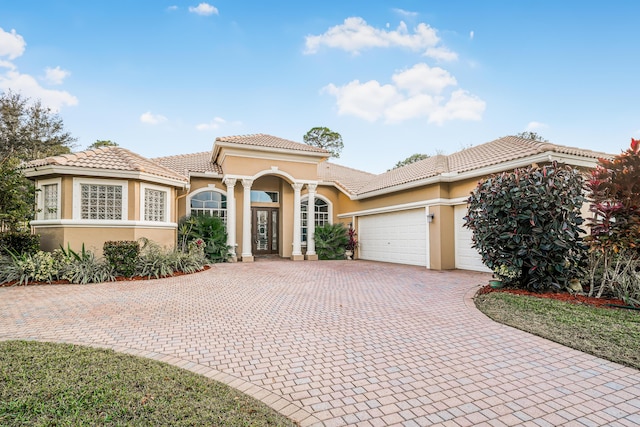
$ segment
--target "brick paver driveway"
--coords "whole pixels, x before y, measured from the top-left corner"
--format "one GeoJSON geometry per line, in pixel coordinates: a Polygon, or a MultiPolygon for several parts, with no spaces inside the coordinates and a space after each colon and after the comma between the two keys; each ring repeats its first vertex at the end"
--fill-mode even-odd
{"type": "Polygon", "coordinates": [[[444,425],[528,425],[545,426],[640,425],[640,373],[492,322],[477,311],[469,300],[473,290],[489,276],[467,272],[433,272],[423,268],[358,261],[313,262],[261,261],[251,264],[223,264],[194,275],[144,282],[122,282],[83,286],[72,285],[0,288],[0,339],[18,338],[79,343],[111,348],[172,363],[230,384],[261,400],[304,425],[400,425],[409,426],[444,425]]]}

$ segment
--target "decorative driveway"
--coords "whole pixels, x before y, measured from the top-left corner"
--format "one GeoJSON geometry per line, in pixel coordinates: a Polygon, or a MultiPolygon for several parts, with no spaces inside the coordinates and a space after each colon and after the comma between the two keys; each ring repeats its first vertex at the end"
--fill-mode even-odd
{"type": "Polygon", "coordinates": [[[259,399],[303,425],[414,426],[505,426],[520,425],[543,426],[635,426],[640,425],[640,372],[571,349],[494,322],[475,309],[470,298],[479,284],[487,282],[487,274],[457,271],[439,272],[417,267],[359,261],[306,262],[260,261],[250,264],[219,264],[205,272],[168,279],[97,284],[0,288],[0,339],[29,339],[94,345],[169,362],[231,385],[259,399]]]}

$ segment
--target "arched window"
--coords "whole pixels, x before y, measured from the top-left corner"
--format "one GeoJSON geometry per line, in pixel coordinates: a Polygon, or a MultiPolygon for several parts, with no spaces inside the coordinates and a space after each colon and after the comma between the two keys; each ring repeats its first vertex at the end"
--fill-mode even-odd
{"type": "Polygon", "coordinates": [[[226,195],[216,191],[206,190],[208,191],[202,191],[195,194],[190,198],[190,215],[196,216],[201,215],[206,215],[220,217],[226,224],[227,216],[227,206],[226,195]]]}
{"type": "MultiPolygon", "coordinates": [[[[316,196],[315,201],[315,206],[313,218],[314,218],[314,226],[322,226],[330,222],[330,206],[329,202],[316,196]]],[[[301,234],[302,242],[306,242],[307,240],[309,221],[309,215],[308,198],[301,201],[301,234]]]]}

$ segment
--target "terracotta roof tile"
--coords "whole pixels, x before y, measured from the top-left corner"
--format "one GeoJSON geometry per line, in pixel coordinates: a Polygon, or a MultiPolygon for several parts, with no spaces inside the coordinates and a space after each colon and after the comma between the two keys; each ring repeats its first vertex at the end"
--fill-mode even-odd
{"type": "Polygon", "coordinates": [[[168,168],[121,147],[103,147],[81,152],[48,157],[43,159],[35,160],[27,163],[26,168],[33,167],[52,165],[74,167],[79,167],[91,169],[99,169],[142,172],[160,177],[183,181],[187,181],[185,177],[168,168]]]}
{"type": "Polygon", "coordinates": [[[171,156],[157,158],[151,159],[154,161],[170,169],[183,176],[188,177],[190,172],[193,172],[222,174],[222,170],[220,166],[211,162],[211,151],[197,153],[171,156]]]}
{"type": "Polygon", "coordinates": [[[260,147],[283,149],[299,151],[312,152],[322,154],[330,154],[326,150],[305,144],[265,134],[253,134],[251,135],[229,136],[216,138],[216,142],[221,142],[239,144],[260,147]]]}
{"type": "Polygon", "coordinates": [[[357,193],[359,189],[376,176],[375,174],[362,171],[325,161],[320,163],[318,166],[318,178],[323,181],[328,182],[333,182],[345,189],[348,192],[353,194],[357,193]]]}

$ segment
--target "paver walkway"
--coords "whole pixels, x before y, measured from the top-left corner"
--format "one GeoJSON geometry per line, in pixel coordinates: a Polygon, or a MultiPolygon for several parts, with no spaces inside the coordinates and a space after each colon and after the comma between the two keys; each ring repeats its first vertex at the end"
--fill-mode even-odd
{"type": "Polygon", "coordinates": [[[305,425],[416,426],[443,425],[460,426],[505,426],[516,425],[549,426],[640,425],[640,372],[565,347],[493,322],[476,310],[470,298],[478,284],[487,282],[488,275],[468,272],[435,272],[422,268],[361,261],[309,262],[274,261],[249,264],[219,264],[210,270],[192,275],[153,281],[98,284],[0,288],[0,339],[28,339],[89,344],[166,361],[233,385],[305,425]]]}

